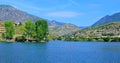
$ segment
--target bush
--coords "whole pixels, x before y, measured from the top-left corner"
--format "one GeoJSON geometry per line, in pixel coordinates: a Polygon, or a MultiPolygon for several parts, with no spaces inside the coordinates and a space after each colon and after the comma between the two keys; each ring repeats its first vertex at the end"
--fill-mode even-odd
{"type": "Polygon", "coordinates": [[[104,39],[100,38],[99,37],[98,41],[103,42],[104,42],[104,39]]]}
{"type": "Polygon", "coordinates": [[[26,40],[24,36],[19,36],[15,38],[15,41],[20,42],[25,42],[26,40]]]}
{"type": "Polygon", "coordinates": [[[120,38],[118,37],[114,37],[112,41],[113,42],[120,42],[120,38]]]}

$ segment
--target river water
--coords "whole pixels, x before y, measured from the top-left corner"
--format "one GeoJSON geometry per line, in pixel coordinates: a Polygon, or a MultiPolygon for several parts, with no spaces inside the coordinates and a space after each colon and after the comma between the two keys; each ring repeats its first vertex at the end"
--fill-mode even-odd
{"type": "Polygon", "coordinates": [[[41,43],[18,43],[20,42],[8,43],[0,42],[0,63],[120,63],[120,43],[118,42],[74,42],[70,41],[72,42],[58,41],[49,41],[51,42],[41,43]]]}

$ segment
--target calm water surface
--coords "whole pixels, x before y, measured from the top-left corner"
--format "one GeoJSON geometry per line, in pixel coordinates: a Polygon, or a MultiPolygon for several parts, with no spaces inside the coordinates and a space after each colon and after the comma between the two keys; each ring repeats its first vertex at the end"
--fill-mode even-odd
{"type": "Polygon", "coordinates": [[[113,42],[109,43],[105,42],[107,43],[97,42],[71,42],[55,41],[49,41],[51,42],[43,43],[2,43],[1,41],[0,46],[0,63],[120,63],[120,43],[118,42],[113,42]]]}

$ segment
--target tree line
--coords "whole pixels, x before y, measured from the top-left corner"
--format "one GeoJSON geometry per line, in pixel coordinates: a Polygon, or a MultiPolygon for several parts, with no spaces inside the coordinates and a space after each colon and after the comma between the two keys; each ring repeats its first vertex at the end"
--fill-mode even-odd
{"type": "Polygon", "coordinates": [[[31,22],[33,21],[30,20],[26,21],[27,22],[21,24],[15,25],[13,21],[6,21],[4,22],[5,28],[5,39],[8,39],[6,40],[11,39],[15,39],[17,41],[31,41],[29,40],[34,41],[46,41],[47,39],[48,33],[49,35],[48,30],[48,24],[46,20],[38,20],[35,22],[31,22]]]}
{"type": "Polygon", "coordinates": [[[58,37],[57,40],[72,41],[80,41],[87,42],[85,41],[94,42],[120,42],[120,37],[114,37],[110,36],[104,37],[95,38],[89,37],[90,38],[82,37],[77,37],[65,36],[60,36],[62,37],[58,37]]]}

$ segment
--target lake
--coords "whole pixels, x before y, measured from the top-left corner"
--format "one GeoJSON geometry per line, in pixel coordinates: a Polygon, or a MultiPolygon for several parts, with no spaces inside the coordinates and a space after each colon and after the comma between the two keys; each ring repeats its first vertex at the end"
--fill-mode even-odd
{"type": "Polygon", "coordinates": [[[0,42],[0,63],[120,63],[120,43],[118,42],[73,42],[57,41],[49,41],[51,42],[43,43],[17,43],[19,42],[11,43],[6,43],[0,42]]]}

